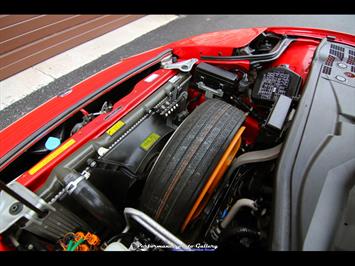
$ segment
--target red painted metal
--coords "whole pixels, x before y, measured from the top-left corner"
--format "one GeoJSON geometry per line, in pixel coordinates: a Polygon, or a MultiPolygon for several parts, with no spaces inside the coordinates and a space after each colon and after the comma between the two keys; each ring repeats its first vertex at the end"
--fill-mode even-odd
{"type": "Polygon", "coordinates": [[[248,71],[250,68],[250,61],[248,60],[231,61],[229,60],[199,60],[202,62],[213,64],[219,67],[224,68],[230,69],[231,67],[235,68],[237,67],[245,71],[248,71]]]}
{"type": "Polygon", "coordinates": [[[287,64],[291,70],[295,72],[301,76],[303,83],[306,81],[313,57],[316,49],[320,42],[320,41],[316,40],[302,39],[298,39],[297,42],[293,42],[279,58],[272,63],[272,66],[275,67],[280,65],[287,64]]]}
{"type": "Polygon", "coordinates": [[[105,132],[114,122],[118,120],[128,113],[151,94],[165,83],[165,82],[176,74],[176,70],[170,70],[160,69],[153,73],[160,76],[150,83],[143,80],[136,85],[131,93],[114,104],[113,109],[114,110],[120,107],[119,111],[106,120],[105,117],[109,114],[103,114],[97,117],[71,137],[75,140],[75,144],[71,146],[33,175],[32,175],[27,171],[17,179],[18,182],[35,191],[41,187],[41,186],[46,180],[50,173],[57,164],[84,144],[92,139],[96,138],[105,132]]]}
{"type": "Polygon", "coordinates": [[[208,33],[202,34],[178,41],[173,43],[169,45],[173,50],[174,54],[182,58],[192,58],[190,57],[200,58],[201,55],[206,56],[231,56],[234,48],[246,46],[262,32],[267,28],[249,28],[247,29],[230,30],[208,33]]]}
{"type": "MultiPolygon", "coordinates": [[[[166,48],[161,47],[124,60],[115,64],[92,76],[78,84],[72,87],[72,92],[64,97],[55,97],[35,109],[0,132],[0,157],[2,157],[23,141],[30,135],[42,127],[79,101],[121,75],[138,66],[156,56],[166,48]]],[[[130,94],[126,97],[130,98],[130,94]]],[[[95,99],[91,99],[92,102],[95,99]]]]}
{"type": "Polygon", "coordinates": [[[190,113],[198,106],[206,100],[205,95],[206,94],[202,94],[201,91],[198,90],[194,88],[189,88],[188,91],[188,97],[190,100],[191,101],[189,105],[188,106],[188,110],[190,113]]]}
{"type": "Polygon", "coordinates": [[[4,242],[3,238],[0,234],[0,251],[14,251],[15,249],[6,245],[4,242]]]}
{"type": "Polygon", "coordinates": [[[244,125],[246,128],[243,134],[243,140],[244,140],[246,145],[249,145],[255,142],[260,132],[260,125],[257,120],[252,117],[248,116],[245,121],[244,124],[244,125]]]}

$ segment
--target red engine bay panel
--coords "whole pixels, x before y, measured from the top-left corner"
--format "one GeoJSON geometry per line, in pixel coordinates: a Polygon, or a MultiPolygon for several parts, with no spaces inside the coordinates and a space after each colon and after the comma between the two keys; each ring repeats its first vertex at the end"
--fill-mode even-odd
{"type": "Polygon", "coordinates": [[[163,84],[176,74],[176,70],[169,70],[161,69],[156,71],[149,76],[138,83],[137,84],[129,95],[115,103],[111,112],[115,112],[118,108],[118,111],[107,120],[104,119],[111,114],[109,113],[100,115],[76,133],[73,136],[54,151],[47,156],[31,169],[38,170],[32,174],[29,170],[19,177],[17,181],[34,191],[38,189],[45,181],[52,170],[57,164],[84,144],[90,140],[99,136],[105,132],[113,123],[121,118],[129,112],[163,84]],[[153,75],[157,78],[149,82],[149,77],[153,75]],[[57,154],[58,148],[62,151],[57,154]],[[53,158],[49,160],[48,158],[53,158]]]}

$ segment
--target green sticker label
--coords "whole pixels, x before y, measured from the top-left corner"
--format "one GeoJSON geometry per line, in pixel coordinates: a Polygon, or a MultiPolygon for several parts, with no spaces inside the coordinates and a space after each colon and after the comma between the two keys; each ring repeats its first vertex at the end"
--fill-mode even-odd
{"type": "Polygon", "coordinates": [[[140,147],[146,151],[148,151],[153,145],[160,137],[159,135],[155,133],[151,133],[140,145],[140,147]]]}
{"type": "Polygon", "coordinates": [[[123,127],[125,124],[124,122],[120,120],[121,121],[119,121],[112,126],[111,128],[106,131],[106,133],[110,135],[111,136],[116,133],[119,129],[123,127]]]}

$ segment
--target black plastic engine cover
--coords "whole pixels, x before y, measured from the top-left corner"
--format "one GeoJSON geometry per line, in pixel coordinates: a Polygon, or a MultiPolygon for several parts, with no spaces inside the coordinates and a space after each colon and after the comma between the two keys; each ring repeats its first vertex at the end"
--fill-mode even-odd
{"type": "Polygon", "coordinates": [[[344,82],[336,78],[340,75],[346,77],[345,73],[351,68],[347,62],[352,56],[355,47],[331,42],[324,38],[316,52],[306,84],[289,132],[283,146],[275,179],[274,208],[274,213],[272,233],[272,250],[304,250],[308,251],[349,250],[354,250],[355,229],[354,203],[355,185],[355,122],[355,84],[347,78],[344,82]],[[330,73],[324,70],[328,65],[327,59],[334,51],[344,51],[335,60],[330,73]],[[342,68],[339,64],[347,65],[347,69],[342,68]]]}
{"type": "Polygon", "coordinates": [[[301,84],[302,78],[297,74],[289,69],[285,67],[277,67],[262,71],[259,75],[254,85],[252,93],[252,97],[255,102],[261,104],[268,104],[272,103],[281,95],[287,96],[291,98],[295,97],[298,93],[301,84]]]}
{"type": "Polygon", "coordinates": [[[113,147],[102,157],[103,161],[114,166],[122,165],[132,173],[136,175],[140,175],[147,170],[146,168],[150,166],[151,162],[156,158],[174,130],[174,129],[168,126],[164,118],[157,114],[155,114],[145,120],[116,145],[113,147]]]}
{"type": "Polygon", "coordinates": [[[232,94],[235,89],[237,85],[238,79],[238,75],[229,71],[223,69],[206,63],[199,63],[195,70],[195,83],[202,81],[206,85],[214,89],[221,89],[228,94],[232,94]]]}

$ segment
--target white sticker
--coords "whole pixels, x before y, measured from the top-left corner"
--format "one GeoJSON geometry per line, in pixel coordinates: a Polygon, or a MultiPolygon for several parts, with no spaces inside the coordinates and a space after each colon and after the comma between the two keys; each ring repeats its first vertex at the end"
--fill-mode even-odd
{"type": "Polygon", "coordinates": [[[148,82],[151,82],[156,79],[159,75],[157,74],[153,74],[149,76],[143,81],[150,83],[148,82]]]}

